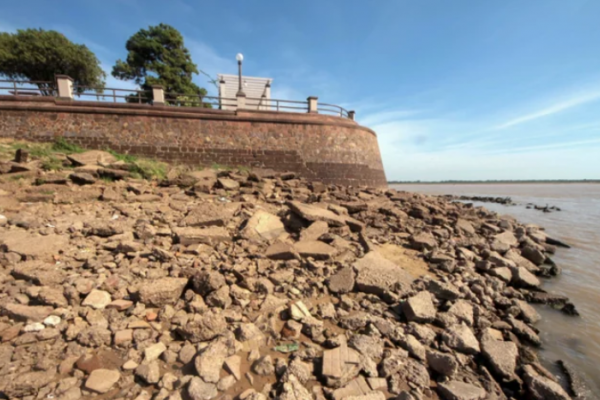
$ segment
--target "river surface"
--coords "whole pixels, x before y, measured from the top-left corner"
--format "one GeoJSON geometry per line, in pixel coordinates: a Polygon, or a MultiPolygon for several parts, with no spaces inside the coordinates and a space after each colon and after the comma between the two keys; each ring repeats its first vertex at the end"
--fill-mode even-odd
{"type": "Polygon", "coordinates": [[[427,194],[444,194],[476,196],[511,197],[516,206],[508,206],[492,203],[474,203],[496,212],[513,216],[523,223],[535,223],[545,228],[548,234],[571,245],[571,249],[559,248],[553,258],[564,271],[559,277],[544,280],[543,289],[569,297],[581,315],[580,317],[571,317],[545,306],[536,307],[542,316],[542,321],[535,326],[541,331],[543,346],[540,352],[540,357],[546,366],[553,366],[557,359],[570,361],[582,376],[593,393],[600,393],[600,184],[584,184],[400,184],[390,185],[394,189],[427,194]],[[562,211],[548,213],[524,207],[528,203],[561,207],[562,211]]]}

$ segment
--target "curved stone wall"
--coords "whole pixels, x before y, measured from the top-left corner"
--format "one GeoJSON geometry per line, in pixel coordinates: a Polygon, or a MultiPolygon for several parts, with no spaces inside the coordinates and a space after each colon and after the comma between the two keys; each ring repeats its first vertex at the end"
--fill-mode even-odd
{"type": "Polygon", "coordinates": [[[269,168],[280,171],[294,171],[307,178],[329,183],[351,185],[386,186],[386,181],[376,135],[373,131],[347,119],[316,114],[302,114],[247,110],[231,111],[75,101],[62,101],[51,98],[30,98],[0,95],[0,137],[37,141],[52,141],[58,136],[87,148],[112,149],[119,152],[145,156],[178,163],[209,165],[215,163],[232,166],[247,166],[269,168]]]}

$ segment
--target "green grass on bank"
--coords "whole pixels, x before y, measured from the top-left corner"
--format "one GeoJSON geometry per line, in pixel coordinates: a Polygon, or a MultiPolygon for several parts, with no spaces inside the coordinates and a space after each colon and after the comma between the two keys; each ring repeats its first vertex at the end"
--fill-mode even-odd
{"type": "MultiPolygon", "coordinates": [[[[14,159],[16,150],[22,149],[28,152],[31,159],[36,159],[41,161],[41,168],[47,171],[58,171],[71,168],[68,162],[65,161],[67,155],[84,152],[88,150],[68,141],[61,137],[50,143],[39,143],[19,141],[0,143],[0,161],[8,161],[14,159]]],[[[153,159],[143,158],[127,154],[123,154],[107,149],[106,151],[113,155],[116,159],[125,163],[133,178],[150,180],[155,179],[165,179],[168,171],[168,164],[153,159]]]]}
{"type": "Polygon", "coordinates": [[[112,155],[118,160],[128,164],[130,173],[131,173],[132,177],[139,179],[165,179],[168,171],[168,166],[167,164],[153,159],[143,158],[128,154],[122,154],[110,149],[105,150],[112,155]]]}

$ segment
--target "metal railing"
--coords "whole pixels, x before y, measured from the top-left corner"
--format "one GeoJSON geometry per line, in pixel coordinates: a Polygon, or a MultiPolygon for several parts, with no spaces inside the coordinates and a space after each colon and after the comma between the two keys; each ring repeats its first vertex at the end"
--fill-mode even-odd
{"type": "Polygon", "coordinates": [[[292,110],[292,112],[308,112],[309,108],[309,105],[307,101],[296,101],[276,99],[268,99],[264,98],[246,98],[246,108],[251,109],[274,111],[285,111],[292,110]]]}
{"type": "Polygon", "coordinates": [[[348,110],[344,109],[343,107],[331,104],[323,103],[318,103],[317,111],[320,113],[328,114],[332,114],[343,118],[349,118],[349,114],[348,110]]]}
{"type": "Polygon", "coordinates": [[[20,96],[57,96],[57,88],[55,82],[49,81],[32,81],[4,80],[0,80],[0,94],[6,94],[5,92],[11,95],[20,96]]]}
{"type": "Polygon", "coordinates": [[[237,105],[237,98],[225,98],[210,96],[195,95],[191,94],[175,93],[165,92],[165,104],[170,106],[185,107],[197,107],[218,109],[229,108],[235,108],[237,105]]]}
{"type": "Polygon", "coordinates": [[[18,96],[35,96],[58,97],[62,100],[86,99],[92,97],[92,101],[104,102],[161,105],[186,108],[209,108],[223,110],[236,110],[240,109],[281,112],[314,113],[334,115],[338,117],[355,120],[355,112],[333,104],[319,103],[317,97],[310,97],[305,101],[298,101],[278,99],[238,97],[230,98],[180,93],[164,92],[163,87],[154,87],[150,90],[107,88],[79,85],[74,85],[71,78],[63,76],[57,76],[57,81],[38,81],[0,80],[0,95],[7,94],[18,96]]]}
{"type": "Polygon", "coordinates": [[[120,98],[122,102],[142,104],[151,102],[152,98],[151,92],[142,90],[92,87],[88,86],[75,85],[73,88],[73,96],[82,97],[95,97],[97,101],[106,101],[119,102],[120,98]]]}

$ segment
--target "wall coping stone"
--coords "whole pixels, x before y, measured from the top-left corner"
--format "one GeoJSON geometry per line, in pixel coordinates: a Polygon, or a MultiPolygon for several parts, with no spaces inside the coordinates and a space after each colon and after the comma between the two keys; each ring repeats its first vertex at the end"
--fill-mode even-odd
{"type": "Polygon", "coordinates": [[[114,103],[104,103],[85,101],[67,101],[50,97],[19,96],[9,95],[0,95],[0,110],[51,112],[68,112],[94,114],[132,115],[137,116],[216,120],[247,122],[261,122],[266,123],[320,125],[338,126],[355,129],[367,132],[377,137],[376,132],[349,119],[334,116],[308,113],[289,113],[264,110],[221,110],[200,108],[194,109],[184,109],[175,107],[140,104],[114,103]]]}

